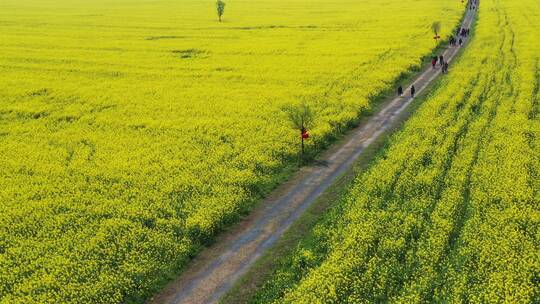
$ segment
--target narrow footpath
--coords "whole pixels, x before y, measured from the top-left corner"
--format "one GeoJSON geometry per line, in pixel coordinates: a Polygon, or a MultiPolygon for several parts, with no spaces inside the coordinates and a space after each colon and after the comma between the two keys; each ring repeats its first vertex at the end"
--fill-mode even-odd
{"type": "MultiPolygon", "coordinates": [[[[410,92],[410,86],[415,85],[417,95],[423,92],[429,84],[441,75],[440,64],[434,69],[430,66],[420,73],[417,77],[407,88],[402,96],[387,102],[383,108],[354,130],[340,146],[328,153],[315,165],[303,168],[288,182],[279,187],[252,212],[249,217],[224,234],[214,245],[202,251],[189,267],[178,279],[171,283],[160,293],[148,301],[153,304],[170,303],[176,304],[185,303],[195,304],[216,303],[266,250],[273,245],[294,221],[339,177],[349,169],[368,146],[396,123],[398,117],[413,101],[410,92]]],[[[443,57],[450,63],[462,47],[468,45],[465,37],[463,46],[449,46],[444,52],[443,57]]],[[[473,24],[476,10],[468,10],[461,27],[470,28],[473,24]]]]}

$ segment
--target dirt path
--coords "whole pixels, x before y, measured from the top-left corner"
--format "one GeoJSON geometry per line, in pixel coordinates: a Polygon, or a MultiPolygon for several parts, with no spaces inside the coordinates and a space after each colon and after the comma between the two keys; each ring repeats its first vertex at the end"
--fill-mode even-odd
{"type": "MultiPolygon", "coordinates": [[[[214,303],[233,286],[235,282],[284,232],[335,180],[352,166],[354,162],[367,146],[393,125],[399,115],[413,101],[408,88],[404,96],[388,101],[382,109],[357,128],[339,145],[332,149],[315,165],[301,169],[291,180],[278,188],[246,219],[219,238],[215,244],[201,253],[178,279],[168,285],[162,292],[151,299],[148,303],[191,303],[195,304],[214,303]]],[[[430,65],[414,81],[417,96],[421,92],[441,74],[440,68],[432,69],[430,65]]],[[[444,51],[444,59],[451,62],[459,51],[460,47],[450,47],[444,51]]],[[[468,11],[462,27],[468,28],[472,25],[476,11],[468,11]]]]}

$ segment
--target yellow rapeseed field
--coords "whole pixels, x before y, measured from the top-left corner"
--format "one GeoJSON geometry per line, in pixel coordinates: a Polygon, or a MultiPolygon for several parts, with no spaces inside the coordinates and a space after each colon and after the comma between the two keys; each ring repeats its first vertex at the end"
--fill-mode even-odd
{"type": "Polygon", "coordinates": [[[431,31],[432,22],[441,21],[443,37],[449,34],[462,15],[463,5],[458,0],[331,0],[299,0],[227,1],[222,23],[217,21],[215,2],[199,0],[1,0],[0,5],[0,303],[122,303],[141,300],[178,272],[198,249],[228,223],[236,219],[295,168],[299,137],[289,125],[281,108],[306,98],[317,115],[308,148],[312,151],[325,146],[371,108],[371,100],[400,77],[419,66],[421,57],[428,55],[435,46],[431,31]]]}
{"type": "Polygon", "coordinates": [[[331,213],[281,266],[253,299],[255,303],[540,303],[540,39],[540,3],[536,0],[509,1],[501,0],[481,0],[478,24],[472,41],[457,64],[451,67],[449,76],[438,83],[437,88],[399,132],[392,137],[387,148],[367,171],[359,175],[350,190],[331,213]]]}

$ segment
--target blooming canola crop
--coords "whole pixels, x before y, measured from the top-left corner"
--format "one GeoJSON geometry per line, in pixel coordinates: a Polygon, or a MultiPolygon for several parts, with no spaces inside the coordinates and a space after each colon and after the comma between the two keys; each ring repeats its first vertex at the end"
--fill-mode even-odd
{"type": "Polygon", "coordinates": [[[181,270],[200,247],[209,242],[216,233],[241,216],[296,168],[300,134],[290,126],[283,108],[309,96],[308,102],[316,114],[315,126],[309,130],[308,151],[321,150],[372,108],[374,99],[397,79],[420,66],[420,59],[436,47],[431,32],[432,23],[440,20],[443,38],[451,32],[463,13],[463,5],[455,0],[382,1],[370,0],[307,1],[303,0],[227,1],[222,22],[218,22],[214,1],[98,0],[1,0],[0,19],[0,303],[111,303],[140,302],[181,270]]]}

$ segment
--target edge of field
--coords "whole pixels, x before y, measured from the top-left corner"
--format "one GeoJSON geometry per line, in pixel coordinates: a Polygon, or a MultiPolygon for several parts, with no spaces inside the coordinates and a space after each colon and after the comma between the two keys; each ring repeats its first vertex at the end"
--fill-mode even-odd
{"type": "MultiPolygon", "coordinates": [[[[373,165],[373,161],[382,155],[390,143],[392,135],[402,129],[404,124],[426,100],[429,96],[441,83],[443,78],[441,77],[429,84],[426,88],[398,117],[394,125],[384,132],[371,144],[365,150],[348,170],[341,176],[299,217],[274,245],[267,250],[263,255],[234,285],[221,299],[219,303],[224,304],[232,304],[249,303],[259,289],[279,267],[282,262],[291,258],[299,242],[303,240],[308,240],[313,237],[312,232],[314,227],[323,220],[328,211],[332,208],[342,195],[347,192],[354,181],[355,177],[373,165]]],[[[393,95],[385,89],[377,98],[379,98],[371,113],[375,113],[387,103],[391,101],[393,95]]],[[[410,70],[405,73],[406,77],[395,80],[394,85],[411,82],[417,74],[410,70]]],[[[447,41],[442,41],[431,53],[436,53],[447,45],[447,41]]],[[[465,49],[461,49],[456,56],[453,66],[458,64],[465,49]]],[[[429,65],[429,54],[422,58],[423,65],[429,65]]],[[[370,115],[360,116],[359,123],[369,118],[370,115]]],[[[471,41],[475,35],[475,27],[472,25],[471,41]]],[[[459,23],[461,24],[465,16],[466,10],[459,23]]],[[[352,130],[348,129],[343,137],[352,130]]],[[[339,138],[336,142],[340,142],[343,138],[339,138]]],[[[479,19],[475,18],[474,23],[479,19]]]]}

